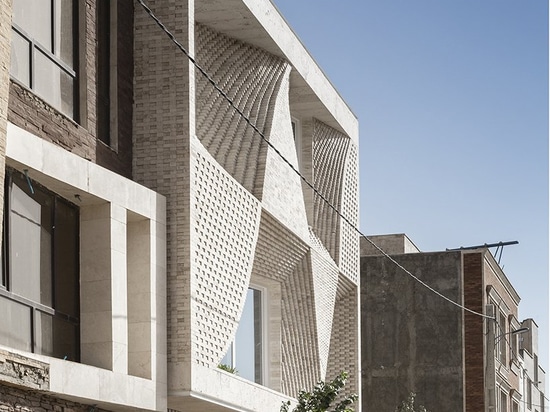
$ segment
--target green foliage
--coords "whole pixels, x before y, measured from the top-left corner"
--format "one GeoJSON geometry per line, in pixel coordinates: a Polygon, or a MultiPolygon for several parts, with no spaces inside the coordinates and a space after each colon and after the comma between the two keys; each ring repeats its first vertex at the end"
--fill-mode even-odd
{"type": "MultiPolygon", "coordinates": [[[[312,392],[301,390],[298,396],[298,404],[291,412],[354,412],[351,406],[359,397],[355,394],[349,395],[339,402],[333,409],[329,409],[345,385],[348,376],[346,372],[341,372],[333,381],[326,383],[321,381],[314,387],[312,392]]],[[[289,412],[290,402],[283,402],[279,412],[289,412]]]]}
{"type": "Polygon", "coordinates": [[[238,373],[237,369],[228,365],[224,364],[220,364],[219,363],[218,368],[230,373],[234,374],[238,374],[238,373]]]}
{"type": "Polygon", "coordinates": [[[400,406],[398,406],[395,410],[395,412],[428,412],[424,406],[418,406],[418,409],[415,409],[415,405],[414,405],[416,394],[412,391],[408,396],[407,400],[403,401],[400,406]]]}

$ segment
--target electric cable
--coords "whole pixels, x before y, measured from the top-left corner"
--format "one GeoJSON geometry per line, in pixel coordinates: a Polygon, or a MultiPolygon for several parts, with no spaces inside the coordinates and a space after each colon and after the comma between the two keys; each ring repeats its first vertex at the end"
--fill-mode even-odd
{"type": "Polygon", "coordinates": [[[383,250],[364,234],[346,217],[304,176],[294,166],[266,137],[252,122],[227,94],[206,71],[201,67],[180,42],[176,39],[174,35],[160,20],[145,3],[143,0],[136,0],[161,29],[198,70],[214,88],[228,103],[237,113],[262,139],[305,183],[320,199],[357,233],[368,241],[373,247],[405,273],[427,289],[448,302],[457,307],[480,317],[495,320],[495,318],[468,308],[449,298],[433,288],[409,271],[383,250]]]}

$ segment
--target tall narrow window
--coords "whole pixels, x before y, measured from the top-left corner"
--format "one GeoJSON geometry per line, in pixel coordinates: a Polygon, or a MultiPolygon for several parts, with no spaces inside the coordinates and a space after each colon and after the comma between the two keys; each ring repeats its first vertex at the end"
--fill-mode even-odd
{"type": "Polygon", "coordinates": [[[15,348],[70,360],[79,360],[79,304],[78,229],[79,213],[75,206],[50,192],[20,173],[13,171],[8,174],[6,189],[4,243],[6,247],[3,254],[4,284],[0,292],[0,343],[15,348]]]}
{"type": "Polygon", "coordinates": [[[108,145],[111,144],[111,67],[111,1],[98,1],[97,3],[97,138],[108,145]]]}
{"type": "Polygon", "coordinates": [[[500,411],[503,412],[508,412],[508,400],[506,392],[502,391],[501,392],[500,411]]]}
{"type": "Polygon", "coordinates": [[[293,135],[298,163],[298,169],[301,170],[302,168],[302,140],[301,125],[299,119],[292,118],[291,122],[293,135]]]}
{"type": "Polygon", "coordinates": [[[70,0],[13,0],[13,13],[10,73],[16,79],[34,91],[51,105],[69,117],[76,118],[75,94],[77,89],[76,54],[75,23],[76,9],[78,2],[70,0]]]}
{"type": "Polygon", "coordinates": [[[242,315],[236,334],[235,339],[221,363],[236,369],[239,376],[254,382],[261,384],[263,383],[263,350],[262,327],[262,291],[249,287],[242,315]]]}
{"type": "Polygon", "coordinates": [[[507,354],[507,344],[508,346],[507,340],[508,338],[506,334],[507,332],[507,327],[506,316],[500,311],[499,322],[499,334],[503,335],[499,338],[499,359],[502,364],[506,366],[507,354]]]}

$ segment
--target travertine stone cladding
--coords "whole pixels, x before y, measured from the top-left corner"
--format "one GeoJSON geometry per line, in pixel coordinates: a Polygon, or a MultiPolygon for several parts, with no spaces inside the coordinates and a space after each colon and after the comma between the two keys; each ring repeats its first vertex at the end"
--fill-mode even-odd
{"type": "MultiPolygon", "coordinates": [[[[221,88],[234,103],[265,136],[269,136],[275,101],[288,64],[283,60],[262,50],[217,33],[205,26],[196,24],[197,53],[196,59],[199,64],[221,88]]],[[[196,109],[197,117],[197,134],[203,144],[214,157],[235,179],[261,201],[267,146],[249,124],[229,105],[227,101],[202,74],[197,73],[196,109]]]]}
{"type": "Polygon", "coordinates": [[[11,37],[11,0],[0,0],[0,211],[3,215],[4,178],[5,174],[5,153],[7,134],[7,122],[8,112],[9,90],[10,51],[11,37]]]}

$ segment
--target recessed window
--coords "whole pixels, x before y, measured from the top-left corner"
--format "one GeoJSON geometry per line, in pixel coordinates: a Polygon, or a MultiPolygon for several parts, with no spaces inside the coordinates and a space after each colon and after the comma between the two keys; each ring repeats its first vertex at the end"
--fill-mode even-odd
{"type": "Polygon", "coordinates": [[[12,170],[7,176],[4,214],[4,249],[2,253],[2,284],[0,288],[0,331],[0,343],[18,349],[75,361],[79,361],[79,285],[78,250],[79,212],[77,207],[39,185],[25,175],[12,170]]]}
{"type": "Polygon", "coordinates": [[[111,82],[111,54],[117,49],[111,47],[112,35],[117,33],[112,33],[111,15],[116,11],[116,2],[106,1],[99,1],[96,3],[97,11],[97,109],[97,138],[109,146],[111,143],[111,91],[112,87],[111,82]]]}
{"type": "Polygon", "coordinates": [[[262,313],[262,293],[259,289],[249,288],[242,314],[236,334],[235,339],[231,345],[227,353],[220,363],[236,369],[238,375],[251,381],[261,384],[263,383],[263,364],[262,313]]]}
{"type": "Polygon", "coordinates": [[[506,365],[507,355],[507,348],[508,344],[507,339],[507,330],[508,330],[507,326],[506,317],[504,313],[500,312],[499,321],[499,334],[501,334],[499,341],[499,361],[504,365],[506,365]]]}
{"type": "Polygon", "coordinates": [[[508,398],[506,392],[502,391],[499,393],[501,394],[500,405],[500,412],[508,412],[508,398]]]}
{"type": "Polygon", "coordinates": [[[298,162],[298,169],[301,170],[302,166],[302,140],[301,125],[299,120],[295,118],[291,119],[292,130],[295,146],[296,153],[298,162]]]}
{"type": "Polygon", "coordinates": [[[12,40],[10,73],[17,80],[34,91],[51,105],[69,117],[75,118],[76,114],[75,93],[77,88],[76,79],[75,48],[76,44],[75,35],[75,19],[77,2],[70,0],[13,0],[12,40]]]}

